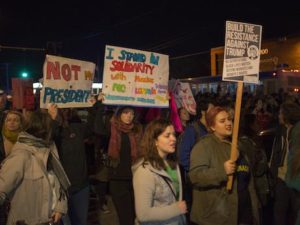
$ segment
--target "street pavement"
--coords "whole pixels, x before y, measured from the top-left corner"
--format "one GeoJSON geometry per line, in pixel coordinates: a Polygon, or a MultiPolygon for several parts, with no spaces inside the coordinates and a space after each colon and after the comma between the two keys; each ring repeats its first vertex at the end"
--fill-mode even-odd
{"type": "Polygon", "coordinates": [[[107,198],[107,211],[103,211],[98,207],[97,200],[96,196],[93,196],[93,193],[90,198],[90,203],[88,219],[88,225],[119,225],[118,218],[116,211],[111,198],[108,194],[107,198]]]}

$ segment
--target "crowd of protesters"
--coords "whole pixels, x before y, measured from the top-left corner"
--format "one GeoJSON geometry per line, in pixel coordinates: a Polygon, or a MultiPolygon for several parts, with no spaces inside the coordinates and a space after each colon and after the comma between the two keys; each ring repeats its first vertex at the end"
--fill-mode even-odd
{"type": "Polygon", "coordinates": [[[105,94],[100,94],[92,100],[93,107],[85,109],[87,115],[85,123],[75,108],[58,109],[54,103],[47,110],[36,107],[34,111],[16,110],[6,101],[4,92],[0,90],[0,119],[2,132],[0,138],[0,158],[1,162],[0,177],[0,224],[16,225],[14,224],[40,225],[45,224],[86,225],[88,220],[89,200],[91,192],[97,193],[100,211],[106,205],[106,195],[110,195],[114,204],[120,225],[152,224],[245,225],[300,225],[300,99],[297,94],[280,91],[271,95],[257,96],[250,93],[243,93],[238,143],[238,155],[236,159],[230,159],[231,137],[233,128],[235,96],[210,93],[199,93],[194,96],[197,104],[196,115],[190,115],[186,108],[180,107],[176,113],[182,124],[182,131],[176,131],[176,125],[170,119],[171,109],[150,109],[127,106],[112,107],[104,105],[105,94]],[[226,184],[229,176],[233,176],[233,184],[231,192],[226,190],[226,184]],[[271,141],[265,141],[263,134],[270,134],[271,141]]]}

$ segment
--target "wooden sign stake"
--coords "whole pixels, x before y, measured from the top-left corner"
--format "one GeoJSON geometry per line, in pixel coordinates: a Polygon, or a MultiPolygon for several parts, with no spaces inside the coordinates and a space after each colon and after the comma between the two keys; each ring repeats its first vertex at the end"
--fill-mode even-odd
{"type": "MultiPolygon", "coordinates": [[[[237,145],[238,139],[239,124],[240,118],[241,105],[243,90],[243,82],[239,81],[238,84],[236,96],[235,110],[234,117],[233,132],[232,136],[231,153],[230,159],[235,161],[236,159],[237,161],[238,153],[237,145]]],[[[231,176],[228,176],[227,186],[227,190],[230,191],[231,191],[233,183],[233,175],[229,175],[231,176]]]]}

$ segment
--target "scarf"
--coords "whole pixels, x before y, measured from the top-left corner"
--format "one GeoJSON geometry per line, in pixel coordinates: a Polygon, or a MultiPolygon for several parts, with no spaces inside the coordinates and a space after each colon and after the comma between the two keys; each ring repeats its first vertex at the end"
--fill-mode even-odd
{"type": "MultiPolygon", "coordinates": [[[[67,191],[71,184],[61,164],[59,159],[52,150],[50,153],[48,157],[47,167],[52,169],[54,173],[58,179],[62,189],[64,190],[60,194],[59,200],[62,196],[63,192],[67,194],[67,191]]],[[[23,132],[22,132],[18,140],[21,144],[22,143],[38,148],[49,148],[50,144],[42,139],[38,138],[35,137],[27,133],[23,132]]]]}
{"type": "Polygon", "coordinates": [[[134,125],[135,127],[134,123],[128,124],[126,124],[122,122],[117,120],[115,116],[113,116],[111,120],[111,135],[109,143],[108,151],[108,155],[113,159],[118,160],[119,158],[121,147],[121,132],[125,133],[128,135],[130,142],[131,152],[131,156],[133,163],[138,156],[137,151],[137,141],[140,135],[140,132],[134,133],[133,131],[134,125]]]}
{"type": "Polygon", "coordinates": [[[19,129],[15,131],[10,131],[3,126],[2,131],[2,133],[5,138],[12,143],[16,143],[20,132],[20,129],[19,129]]]}

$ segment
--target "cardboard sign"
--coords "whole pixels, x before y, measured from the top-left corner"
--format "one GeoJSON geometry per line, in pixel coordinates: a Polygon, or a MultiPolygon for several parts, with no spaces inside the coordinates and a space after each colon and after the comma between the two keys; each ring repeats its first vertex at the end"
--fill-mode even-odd
{"type": "Polygon", "coordinates": [[[169,57],[166,55],[138,50],[111,46],[106,46],[104,62],[103,83],[103,92],[105,96],[104,104],[115,105],[128,105],[148,107],[160,107],[165,108],[169,106],[168,95],[169,63],[169,57]]]}
{"type": "Polygon", "coordinates": [[[177,107],[178,108],[184,107],[190,114],[195,115],[196,115],[196,103],[191,90],[190,85],[191,84],[187,83],[177,82],[175,90],[173,93],[174,93],[174,95],[177,107]]]}
{"type": "Polygon", "coordinates": [[[233,81],[235,82],[242,81],[245,83],[259,83],[259,66],[260,58],[261,40],[262,26],[258,25],[243,23],[238,22],[226,21],[225,49],[224,53],[223,76],[223,81],[233,81]]]}
{"type": "Polygon", "coordinates": [[[16,78],[12,78],[12,82],[13,102],[13,108],[16,109],[22,109],[33,110],[35,105],[35,102],[33,90],[33,81],[32,79],[16,78]]]}
{"type": "Polygon", "coordinates": [[[53,103],[57,104],[59,108],[80,107],[92,107],[90,100],[92,92],[92,85],[94,77],[95,67],[94,63],[72,59],[50,55],[46,55],[43,71],[43,87],[41,91],[40,98],[40,108],[47,108],[49,103],[53,103]]]}

